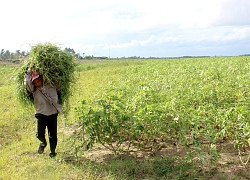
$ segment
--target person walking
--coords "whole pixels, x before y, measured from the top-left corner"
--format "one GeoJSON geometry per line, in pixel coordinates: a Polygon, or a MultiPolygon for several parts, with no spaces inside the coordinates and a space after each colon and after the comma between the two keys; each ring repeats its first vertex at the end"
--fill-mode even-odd
{"type": "Polygon", "coordinates": [[[58,102],[58,97],[57,90],[50,85],[43,82],[42,75],[41,75],[36,72],[26,72],[25,75],[25,81],[26,89],[33,94],[34,101],[34,105],[36,110],[35,116],[37,120],[37,131],[36,136],[40,141],[40,143],[38,149],[38,153],[41,154],[43,153],[45,148],[47,145],[47,141],[45,135],[46,131],[46,127],[47,127],[49,139],[50,149],[50,157],[52,158],[56,156],[57,138],[57,121],[58,113],[61,113],[62,109],[62,107],[58,102]]]}

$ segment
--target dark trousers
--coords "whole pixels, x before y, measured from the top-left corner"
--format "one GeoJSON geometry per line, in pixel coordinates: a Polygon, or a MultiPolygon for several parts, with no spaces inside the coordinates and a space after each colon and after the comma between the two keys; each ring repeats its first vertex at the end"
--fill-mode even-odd
{"type": "Polygon", "coordinates": [[[45,137],[45,133],[46,127],[47,127],[49,139],[51,153],[55,153],[55,151],[57,144],[57,118],[58,114],[49,115],[49,116],[44,115],[40,114],[36,114],[35,116],[37,119],[37,133],[36,135],[37,137],[44,145],[47,144],[46,138],[45,137]]]}

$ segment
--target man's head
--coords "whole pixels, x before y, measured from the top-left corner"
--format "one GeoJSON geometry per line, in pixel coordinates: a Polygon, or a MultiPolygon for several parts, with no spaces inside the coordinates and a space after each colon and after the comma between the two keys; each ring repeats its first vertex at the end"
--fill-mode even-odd
{"type": "Polygon", "coordinates": [[[41,88],[43,86],[43,82],[40,76],[37,72],[32,72],[32,81],[35,86],[36,87],[41,88]]]}

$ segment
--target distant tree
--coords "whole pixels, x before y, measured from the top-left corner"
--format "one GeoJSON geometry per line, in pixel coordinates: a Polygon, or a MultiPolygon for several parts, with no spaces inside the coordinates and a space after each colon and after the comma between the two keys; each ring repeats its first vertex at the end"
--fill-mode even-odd
{"type": "Polygon", "coordinates": [[[75,55],[75,52],[73,48],[65,48],[64,50],[69,53],[73,55],[75,55]]]}
{"type": "Polygon", "coordinates": [[[16,58],[16,54],[12,52],[10,52],[9,60],[17,59],[16,58]]]}
{"type": "Polygon", "coordinates": [[[83,57],[79,54],[81,53],[77,53],[76,55],[75,53],[75,57],[79,59],[83,59],[83,57]]]}
{"type": "MultiPolygon", "coordinates": [[[[79,54],[81,53],[76,53],[74,49],[72,48],[65,48],[64,51],[66,51],[68,53],[72,54],[75,58],[79,59],[83,59],[84,55],[83,57],[79,54]]],[[[84,53],[83,52],[83,54],[84,54],[84,53]]]]}
{"type": "Polygon", "coordinates": [[[15,59],[20,59],[21,55],[20,50],[16,50],[14,57],[15,55],[15,59]]]}
{"type": "Polygon", "coordinates": [[[22,51],[21,54],[21,58],[25,58],[27,55],[25,51],[22,51]]]}
{"type": "Polygon", "coordinates": [[[5,50],[3,49],[1,49],[0,58],[0,60],[4,60],[4,56],[5,50]]]}
{"type": "Polygon", "coordinates": [[[89,59],[93,59],[93,55],[91,56],[85,56],[84,59],[91,60],[89,59]]]}
{"type": "Polygon", "coordinates": [[[5,59],[5,60],[9,60],[11,58],[11,54],[9,50],[6,50],[4,55],[5,59]]]}

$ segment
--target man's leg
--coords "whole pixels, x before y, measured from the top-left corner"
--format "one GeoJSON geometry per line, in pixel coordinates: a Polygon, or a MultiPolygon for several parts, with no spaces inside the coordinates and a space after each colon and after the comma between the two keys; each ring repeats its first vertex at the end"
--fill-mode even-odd
{"type": "Polygon", "coordinates": [[[42,154],[44,152],[44,148],[48,145],[47,144],[45,136],[46,123],[46,119],[45,116],[37,114],[35,116],[37,119],[37,132],[36,136],[41,142],[38,149],[38,153],[42,154]]]}
{"type": "Polygon", "coordinates": [[[49,139],[51,153],[50,154],[51,157],[53,157],[57,154],[55,152],[57,144],[57,118],[58,114],[54,114],[50,116],[49,117],[49,118],[47,122],[48,122],[47,124],[49,139]]]}

